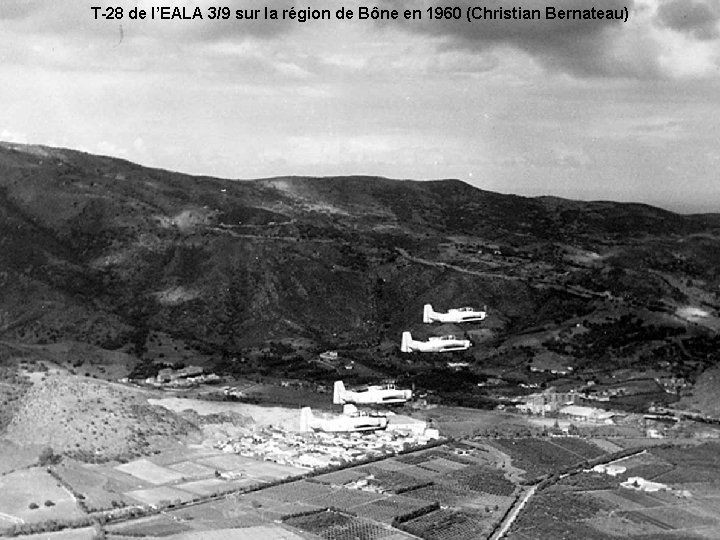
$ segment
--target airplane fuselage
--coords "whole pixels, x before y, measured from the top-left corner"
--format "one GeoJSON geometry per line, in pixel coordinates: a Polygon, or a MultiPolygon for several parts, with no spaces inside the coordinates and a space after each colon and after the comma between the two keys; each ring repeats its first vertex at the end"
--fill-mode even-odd
{"type": "Polygon", "coordinates": [[[445,323],[461,323],[478,322],[484,320],[487,315],[487,311],[468,307],[449,309],[446,313],[442,313],[434,311],[431,304],[425,304],[423,314],[423,322],[427,324],[436,322],[445,323]]]}
{"type": "Polygon", "coordinates": [[[413,340],[409,332],[404,332],[401,343],[401,352],[421,352],[436,353],[466,350],[470,348],[472,344],[469,340],[463,339],[458,339],[453,336],[432,337],[427,341],[421,341],[413,340]]]}
{"type": "Polygon", "coordinates": [[[370,386],[361,390],[346,390],[341,381],[337,381],[335,385],[333,402],[337,404],[343,404],[348,403],[368,405],[401,404],[406,402],[412,398],[412,391],[408,389],[397,389],[394,385],[380,386],[370,386]]]}

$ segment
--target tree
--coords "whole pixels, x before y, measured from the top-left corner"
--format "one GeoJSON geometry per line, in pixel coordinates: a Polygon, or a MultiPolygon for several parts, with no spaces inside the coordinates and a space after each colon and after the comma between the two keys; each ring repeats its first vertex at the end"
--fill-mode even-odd
{"type": "Polygon", "coordinates": [[[40,466],[45,466],[57,464],[60,460],[61,456],[54,453],[53,449],[50,447],[45,447],[41,452],[38,458],[38,462],[40,466]]]}

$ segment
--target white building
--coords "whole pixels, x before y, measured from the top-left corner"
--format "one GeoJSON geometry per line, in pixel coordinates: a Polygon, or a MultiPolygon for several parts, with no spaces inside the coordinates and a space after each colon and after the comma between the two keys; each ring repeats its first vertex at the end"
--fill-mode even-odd
{"type": "Polygon", "coordinates": [[[612,417],[614,416],[614,413],[600,409],[585,406],[571,405],[562,408],[559,410],[559,414],[569,417],[574,420],[586,422],[609,424],[613,423],[612,417]]]}

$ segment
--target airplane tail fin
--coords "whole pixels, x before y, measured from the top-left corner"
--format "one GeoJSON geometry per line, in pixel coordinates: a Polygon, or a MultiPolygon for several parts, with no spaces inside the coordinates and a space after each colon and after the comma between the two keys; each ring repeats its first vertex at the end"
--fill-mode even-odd
{"type": "Polygon", "coordinates": [[[334,382],[333,403],[336,404],[344,404],[345,402],[343,396],[345,389],[344,384],[341,380],[334,382]]]}
{"type": "Polygon", "coordinates": [[[300,414],[300,432],[306,432],[311,431],[310,422],[312,418],[312,412],[310,407],[302,407],[300,414]]]}
{"type": "Polygon", "coordinates": [[[406,353],[411,352],[411,346],[412,338],[411,333],[406,331],[402,333],[402,337],[400,351],[406,353]]]}
{"type": "Polygon", "coordinates": [[[424,305],[423,316],[423,323],[427,324],[433,322],[432,316],[433,314],[433,309],[431,304],[426,304],[424,305]]]}

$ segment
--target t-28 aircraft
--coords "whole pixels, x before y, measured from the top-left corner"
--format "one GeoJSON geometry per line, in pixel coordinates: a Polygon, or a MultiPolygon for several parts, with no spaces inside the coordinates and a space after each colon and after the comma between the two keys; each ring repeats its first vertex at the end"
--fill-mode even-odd
{"type": "Polygon", "coordinates": [[[472,344],[470,340],[457,338],[453,335],[447,335],[439,337],[431,337],[426,341],[421,341],[413,340],[410,332],[403,332],[401,344],[401,352],[448,352],[453,351],[466,350],[470,348],[472,344]]]}
{"type": "Polygon", "coordinates": [[[311,431],[340,432],[372,431],[386,429],[388,422],[387,416],[374,414],[374,415],[358,412],[356,408],[352,405],[348,405],[344,407],[343,415],[323,415],[319,417],[315,416],[309,406],[301,409],[300,424],[300,431],[306,432],[311,431]]]}
{"type": "Polygon", "coordinates": [[[406,389],[397,389],[394,384],[368,386],[361,389],[351,390],[346,390],[343,381],[336,381],[334,385],[333,404],[340,404],[352,403],[357,404],[399,404],[404,403],[412,398],[412,390],[406,389]]]}
{"type": "Polygon", "coordinates": [[[445,313],[434,312],[431,304],[425,304],[423,314],[423,323],[430,323],[436,322],[447,323],[460,323],[481,321],[486,318],[487,314],[486,309],[480,310],[470,307],[463,307],[450,309],[445,313]]]}

